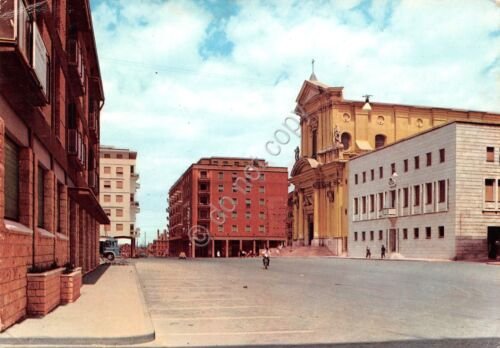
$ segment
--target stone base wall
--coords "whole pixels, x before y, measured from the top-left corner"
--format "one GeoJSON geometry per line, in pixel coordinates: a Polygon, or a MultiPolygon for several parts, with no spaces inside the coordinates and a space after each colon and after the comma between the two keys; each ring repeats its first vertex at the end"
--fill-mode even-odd
{"type": "Polygon", "coordinates": [[[456,239],[456,260],[479,259],[483,259],[487,257],[487,253],[488,247],[486,238],[458,237],[456,239]]]}
{"type": "Polygon", "coordinates": [[[61,274],[61,304],[65,304],[75,302],[80,296],[80,291],[82,283],[82,276],[81,269],[80,269],[70,274],[61,274]]]}

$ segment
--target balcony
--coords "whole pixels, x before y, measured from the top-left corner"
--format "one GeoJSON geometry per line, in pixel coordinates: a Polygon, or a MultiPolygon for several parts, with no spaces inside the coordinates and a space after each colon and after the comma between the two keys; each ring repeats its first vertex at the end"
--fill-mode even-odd
{"type": "Polygon", "coordinates": [[[76,39],[70,39],[67,46],[68,48],[68,62],[70,78],[70,83],[72,87],[74,93],[79,96],[85,94],[85,77],[86,79],[84,61],[82,51],[80,45],[76,39]]]}
{"type": "Polygon", "coordinates": [[[97,103],[94,101],[90,101],[89,106],[88,125],[90,133],[94,138],[94,140],[96,143],[99,139],[99,121],[98,119],[99,111],[97,103]]]}
{"type": "Polygon", "coordinates": [[[384,217],[396,217],[397,215],[397,213],[396,208],[384,208],[383,213],[384,217]]]}
{"type": "Polygon", "coordinates": [[[34,106],[42,106],[48,103],[49,69],[47,50],[37,26],[34,22],[23,0],[5,0],[1,2],[0,29],[0,60],[2,68],[0,72],[0,90],[15,104],[24,104],[28,103],[34,106]]]}
{"type": "Polygon", "coordinates": [[[135,201],[131,202],[130,201],[131,207],[131,208],[135,209],[135,212],[138,213],[140,212],[140,206],[139,202],[135,201]]]}
{"type": "Polygon", "coordinates": [[[86,149],[81,133],[75,129],[68,129],[68,137],[67,141],[68,145],[68,154],[70,157],[71,161],[75,164],[82,170],[85,168],[86,160],[87,156],[86,149]]]}

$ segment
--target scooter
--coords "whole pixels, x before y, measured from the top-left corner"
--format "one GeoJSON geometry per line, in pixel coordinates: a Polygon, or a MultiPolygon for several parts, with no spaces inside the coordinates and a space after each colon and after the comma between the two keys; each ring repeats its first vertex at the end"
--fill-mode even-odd
{"type": "Polygon", "coordinates": [[[270,263],[270,259],[269,257],[265,257],[264,255],[263,260],[263,264],[265,269],[267,269],[270,263]]]}

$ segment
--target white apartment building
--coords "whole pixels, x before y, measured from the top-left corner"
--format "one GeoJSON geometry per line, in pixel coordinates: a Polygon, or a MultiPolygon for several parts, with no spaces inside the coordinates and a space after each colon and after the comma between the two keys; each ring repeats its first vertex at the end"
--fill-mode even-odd
{"type": "Polygon", "coordinates": [[[139,175],[136,169],[136,163],[137,153],[128,149],[118,148],[107,146],[100,146],[100,189],[99,200],[101,205],[111,221],[110,225],[101,225],[100,230],[100,237],[112,237],[124,239],[130,239],[132,246],[136,238],[138,238],[138,230],[136,226],[136,215],[140,210],[136,195],[136,191],[140,186],[139,181],[139,175]]]}
{"type": "Polygon", "coordinates": [[[354,158],[348,164],[349,203],[348,212],[349,220],[348,255],[355,257],[365,257],[368,246],[373,257],[380,257],[382,244],[386,249],[386,256],[393,257],[451,259],[495,258],[500,236],[500,125],[462,121],[457,121],[439,126],[354,158]]]}

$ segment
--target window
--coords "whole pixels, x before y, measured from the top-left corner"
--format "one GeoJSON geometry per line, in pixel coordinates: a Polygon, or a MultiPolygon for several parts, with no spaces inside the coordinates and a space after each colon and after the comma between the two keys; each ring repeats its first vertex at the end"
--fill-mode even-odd
{"type": "Polygon", "coordinates": [[[367,182],[366,181],[366,172],[364,172],[362,173],[363,183],[367,182]]]}
{"type": "Polygon", "coordinates": [[[494,162],[494,147],[487,147],[486,150],[486,161],[489,162],[494,162]]]}
{"type": "Polygon", "coordinates": [[[426,227],[426,239],[431,239],[431,227],[426,227]]]}
{"type": "Polygon", "coordinates": [[[414,188],[414,206],[420,206],[420,185],[415,185],[414,188]]]}
{"type": "Polygon", "coordinates": [[[111,196],[109,195],[104,195],[104,202],[110,202],[111,200],[111,196]]]}
{"type": "Polygon", "coordinates": [[[374,238],[374,231],[370,231],[370,240],[372,240],[373,242],[374,238]]]}
{"type": "Polygon", "coordinates": [[[218,174],[218,178],[219,180],[223,180],[224,178],[224,173],[223,172],[219,172],[218,174]]]}
{"type": "Polygon", "coordinates": [[[358,174],[355,174],[354,179],[355,179],[355,183],[357,186],[358,182],[358,174]]]}
{"type": "Polygon", "coordinates": [[[265,175],[264,174],[260,174],[259,176],[259,180],[262,181],[266,180],[265,179],[265,175]]]}
{"type": "Polygon", "coordinates": [[[218,185],[218,192],[223,192],[224,190],[224,185],[218,185]]]}
{"type": "Polygon", "coordinates": [[[426,166],[428,167],[432,165],[432,153],[430,152],[428,153],[426,153],[426,166]]]}
{"type": "Polygon", "coordinates": [[[16,144],[5,137],[5,163],[4,168],[5,172],[4,177],[4,183],[5,209],[4,214],[6,219],[19,220],[19,150],[16,144]]]}
{"type": "Polygon", "coordinates": [[[414,239],[419,239],[419,228],[414,228],[414,239]]]}
{"type": "Polygon", "coordinates": [[[116,173],[118,176],[122,176],[123,174],[123,167],[116,167],[116,173]]]}
{"type": "Polygon", "coordinates": [[[263,225],[259,225],[259,232],[264,233],[265,233],[265,226],[263,225]]]}
{"type": "Polygon", "coordinates": [[[238,229],[237,225],[232,225],[232,232],[237,232],[238,230],[238,229]]]}
{"type": "Polygon", "coordinates": [[[116,224],[116,230],[119,231],[123,231],[123,224],[116,224]]]}
{"type": "Polygon", "coordinates": [[[440,149],[439,151],[440,163],[444,163],[445,161],[445,149],[440,149]]]}
{"type": "Polygon", "coordinates": [[[341,134],[341,142],[343,145],[343,149],[346,151],[350,149],[351,145],[351,136],[349,133],[345,132],[341,134]]]}
{"type": "Polygon", "coordinates": [[[383,240],[383,230],[379,230],[378,233],[379,231],[379,240],[383,240]]]}
{"type": "Polygon", "coordinates": [[[395,190],[391,190],[390,193],[390,208],[395,208],[396,206],[396,192],[395,190]]]}
{"type": "Polygon", "coordinates": [[[237,218],[237,212],[236,211],[232,211],[232,218],[235,219],[237,218]]]}
{"type": "Polygon", "coordinates": [[[438,228],[439,234],[439,238],[444,238],[444,226],[439,226],[438,228]]]}
{"type": "Polygon", "coordinates": [[[259,199],[259,204],[260,206],[264,206],[265,202],[264,199],[259,199]]]}
{"type": "Polygon", "coordinates": [[[375,208],[375,195],[371,194],[370,197],[370,212],[374,212],[375,208]]]}
{"type": "Polygon", "coordinates": [[[362,213],[365,214],[366,212],[366,198],[364,195],[362,198],[362,213]]]}
{"type": "Polygon", "coordinates": [[[110,158],[110,154],[107,153],[102,156],[105,158],[110,158]]]}
{"type": "Polygon", "coordinates": [[[362,233],[362,240],[365,241],[366,239],[366,233],[364,230],[362,233]]]}
{"type": "Polygon", "coordinates": [[[246,194],[247,193],[251,192],[251,185],[247,185],[245,189],[246,194]]]}
{"type": "Polygon", "coordinates": [[[111,209],[104,209],[105,214],[109,217],[111,216],[111,209]]]}
{"type": "Polygon", "coordinates": [[[218,225],[218,232],[223,232],[224,228],[223,225],[218,225]]]}
{"type": "Polygon", "coordinates": [[[123,189],[123,181],[120,180],[116,182],[116,188],[119,189],[123,189]]]}
{"type": "Polygon", "coordinates": [[[264,186],[260,186],[259,189],[259,193],[265,193],[265,187],[264,186]]]}
{"type": "Polygon", "coordinates": [[[420,165],[419,164],[419,156],[415,156],[414,159],[414,167],[415,169],[419,169],[420,165]]]}
{"type": "Polygon", "coordinates": [[[123,195],[116,195],[116,202],[121,203],[123,202],[123,195]]]}
{"type": "Polygon", "coordinates": [[[403,239],[408,239],[408,231],[405,227],[403,230],[403,239]]]}
{"type": "Polygon", "coordinates": [[[445,180],[441,180],[439,181],[438,182],[439,198],[438,202],[441,203],[445,202],[446,200],[446,182],[445,180]]]}
{"type": "Polygon", "coordinates": [[[384,206],[384,197],[383,193],[379,193],[378,195],[379,199],[379,205],[378,210],[381,211],[383,210],[384,206]]]}
{"type": "Polygon", "coordinates": [[[386,136],[380,134],[375,136],[375,147],[376,149],[381,147],[385,146],[386,140],[386,136]]]}
{"type": "Polygon", "coordinates": [[[245,232],[251,232],[251,227],[248,225],[246,225],[245,228],[245,232]]]}
{"type": "Polygon", "coordinates": [[[397,164],[393,163],[391,165],[391,174],[394,174],[396,171],[396,165],[397,164]]]}
{"type": "Polygon", "coordinates": [[[105,180],[104,183],[104,188],[110,189],[111,187],[111,181],[107,180],[105,180]]]}
{"type": "Polygon", "coordinates": [[[203,178],[207,178],[207,172],[205,171],[201,171],[200,173],[200,177],[203,178]]]}
{"type": "Polygon", "coordinates": [[[406,208],[408,207],[409,203],[409,191],[407,187],[405,188],[403,188],[403,207],[406,208]]]}
{"type": "Polygon", "coordinates": [[[123,154],[117,154],[116,157],[118,159],[123,159],[123,154]]]}
{"type": "Polygon", "coordinates": [[[116,216],[119,217],[123,217],[123,209],[116,209],[116,216]]]}
{"type": "Polygon", "coordinates": [[[251,213],[250,212],[246,212],[245,214],[245,218],[247,219],[251,219],[251,213]]]}
{"type": "Polygon", "coordinates": [[[357,241],[358,239],[358,232],[354,232],[354,241],[357,241]]]}
{"type": "Polygon", "coordinates": [[[494,184],[495,180],[493,179],[485,179],[485,202],[494,202],[494,184]]]}
{"type": "Polygon", "coordinates": [[[259,219],[263,219],[261,220],[265,219],[265,215],[264,212],[259,212],[259,219]]]}
{"type": "Polygon", "coordinates": [[[359,213],[358,208],[358,198],[354,198],[354,214],[357,215],[359,213]]]}
{"type": "Polygon", "coordinates": [[[371,179],[371,181],[374,181],[375,176],[374,173],[374,169],[371,169],[370,173],[371,179]]]}
{"type": "Polygon", "coordinates": [[[383,167],[381,167],[383,166],[379,167],[379,178],[382,179],[384,175],[383,174],[383,167]]]}
{"type": "Polygon", "coordinates": [[[44,198],[45,192],[44,188],[45,170],[40,166],[38,166],[38,174],[37,191],[38,195],[37,199],[38,203],[38,220],[37,222],[39,227],[43,228],[45,223],[44,217],[45,209],[44,198]]]}
{"type": "Polygon", "coordinates": [[[107,166],[105,166],[103,170],[104,170],[104,174],[111,174],[111,167],[107,166]]]}
{"type": "Polygon", "coordinates": [[[425,188],[426,186],[426,204],[432,204],[433,200],[432,194],[433,192],[433,187],[432,183],[426,183],[425,188]]]}
{"type": "Polygon", "coordinates": [[[405,159],[404,162],[404,172],[408,172],[408,159],[405,159]]]}

